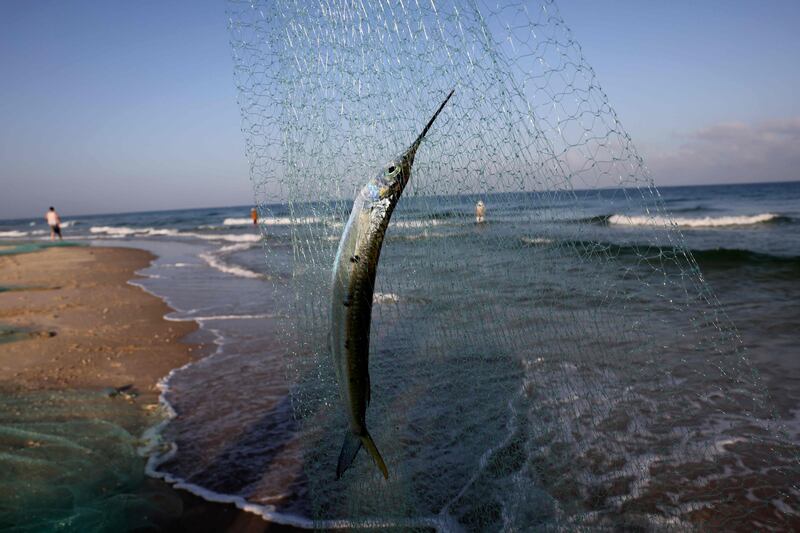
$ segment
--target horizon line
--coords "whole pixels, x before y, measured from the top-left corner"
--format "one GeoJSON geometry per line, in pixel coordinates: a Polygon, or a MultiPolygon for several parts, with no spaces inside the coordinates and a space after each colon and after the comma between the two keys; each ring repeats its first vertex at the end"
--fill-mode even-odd
{"type": "MultiPolygon", "coordinates": [[[[222,205],[164,209],[147,209],[143,210],[97,213],[84,213],[64,216],[69,218],[84,217],[98,217],[114,215],[132,215],[154,213],[160,213],[172,211],[186,211],[216,209],[246,208],[259,207],[258,203],[249,204],[222,205]]],[[[556,192],[579,192],[620,189],[638,189],[642,186],[616,187],[605,187],[574,189],[557,189],[522,191],[500,191],[485,193],[473,193],[429,195],[420,195],[414,197],[443,197],[464,196],[486,194],[508,194],[556,192]]],[[[795,179],[754,182],[736,182],[716,183],[661,185],[654,184],[657,190],[684,187],[713,187],[767,185],[794,183],[800,183],[800,178],[795,179]]],[[[19,221],[44,218],[40,216],[28,217],[0,218],[0,223],[19,221]]],[[[353,200],[350,198],[340,198],[326,201],[336,202],[353,200]]],[[[269,206],[287,205],[288,200],[281,203],[272,203],[264,205],[269,206]]],[[[297,202],[303,204],[312,202],[297,202]]]]}

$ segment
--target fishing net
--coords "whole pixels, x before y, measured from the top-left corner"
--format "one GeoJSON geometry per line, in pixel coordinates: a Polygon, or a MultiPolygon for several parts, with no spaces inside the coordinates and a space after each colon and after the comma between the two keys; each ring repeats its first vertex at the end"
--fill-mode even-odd
{"type": "Polygon", "coordinates": [[[267,270],[288,272],[275,278],[279,306],[286,312],[280,341],[287,357],[302,467],[284,510],[310,516],[316,526],[408,527],[479,530],[513,530],[641,527],[666,530],[789,527],[798,507],[797,434],[774,414],[767,392],[669,216],[647,170],[554,3],[549,2],[280,1],[228,3],[235,71],[253,183],[262,217],[281,216],[286,201],[292,223],[287,233],[265,226],[267,270]],[[409,184],[389,226],[376,281],[370,342],[371,401],[366,423],[390,470],[387,482],[364,450],[341,479],[335,480],[336,464],[347,424],[329,349],[331,274],[337,246],[357,191],[414,140],[451,88],[456,91],[419,148],[409,184]],[[476,222],[476,202],[485,203],[485,222],[476,222]]]}
{"type": "Polygon", "coordinates": [[[11,532],[71,531],[92,532],[146,530],[157,528],[177,518],[183,508],[180,498],[154,485],[144,475],[144,459],[136,452],[140,443],[135,436],[145,424],[140,408],[95,392],[43,392],[0,392],[0,502],[0,530],[11,532]]]}

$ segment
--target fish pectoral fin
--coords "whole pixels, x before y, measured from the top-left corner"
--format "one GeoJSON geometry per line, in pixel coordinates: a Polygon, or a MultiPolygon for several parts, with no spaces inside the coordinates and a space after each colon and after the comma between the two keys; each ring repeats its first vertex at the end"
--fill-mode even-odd
{"type": "Polygon", "coordinates": [[[385,479],[388,479],[389,475],[386,465],[369,433],[365,430],[363,435],[361,436],[361,440],[364,446],[373,458],[376,464],[381,471],[385,479]]]}
{"type": "Polygon", "coordinates": [[[362,445],[362,439],[357,435],[348,430],[346,433],[345,437],[338,461],[336,475],[336,479],[339,479],[342,475],[351,465],[362,445]]]}

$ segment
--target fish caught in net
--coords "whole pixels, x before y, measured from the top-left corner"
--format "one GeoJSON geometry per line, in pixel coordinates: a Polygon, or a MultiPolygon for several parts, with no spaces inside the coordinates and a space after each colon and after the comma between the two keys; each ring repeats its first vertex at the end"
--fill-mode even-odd
{"type": "Polygon", "coordinates": [[[307,516],[316,527],[409,527],[478,530],[510,530],[638,527],[659,530],[786,528],[796,523],[800,501],[797,439],[775,415],[768,393],[670,217],[648,171],[553,1],[283,1],[230,1],[229,10],[236,79],[254,188],[262,216],[275,216],[286,201],[293,223],[284,239],[265,227],[267,268],[274,276],[276,305],[284,311],[278,341],[287,361],[293,419],[292,454],[302,466],[291,482],[286,512],[307,516]],[[365,420],[388,468],[388,481],[364,451],[337,481],[337,461],[347,421],[330,349],[332,273],[337,247],[359,189],[415,139],[441,101],[454,87],[456,91],[418,148],[412,176],[387,228],[375,282],[369,342],[371,399],[365,420]]]}

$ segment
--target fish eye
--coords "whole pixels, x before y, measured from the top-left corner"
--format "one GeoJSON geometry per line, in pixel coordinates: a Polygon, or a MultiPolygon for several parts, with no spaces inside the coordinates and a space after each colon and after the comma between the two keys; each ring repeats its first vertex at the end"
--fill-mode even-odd
{"type": "Polygon", "coordinates": [[[386,170],[386,174],[390,176],[396,174],[399,169],[399,167],[393,164],[392,164],[388,166],[386,170]]]}

